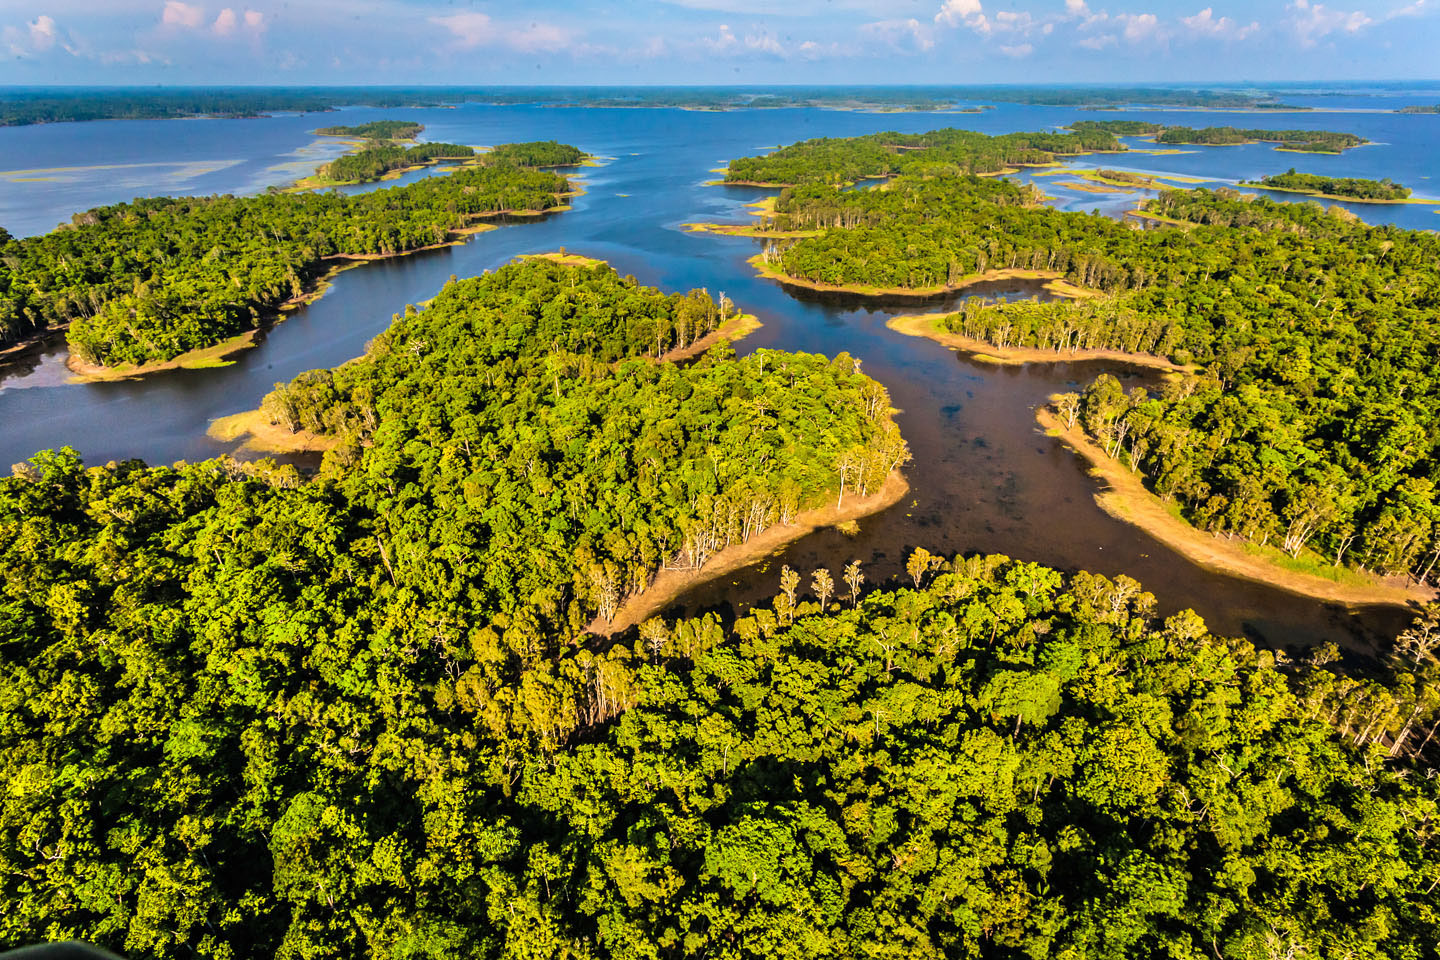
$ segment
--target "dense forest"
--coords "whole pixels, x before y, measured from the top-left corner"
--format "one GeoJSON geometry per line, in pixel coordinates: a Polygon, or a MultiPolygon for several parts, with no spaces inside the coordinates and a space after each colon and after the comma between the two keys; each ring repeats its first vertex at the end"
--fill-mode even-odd
{"type": "Polygon", "coordinates": [[[950,128],[922,134],[881,133],[850,138],[818,138],[789,145],[763,157],[736,158],[729,163],[725,181],[779,184],[842,183],[906,173],[949,172],[968,174],[996,173],[1016,164],[1048,164],[1060,157],[1098,150],[1124,149],[1112,134],[1101,132],[1069,133],[1021,133],[992,136],[977,132],[950,128]]]}
{"type": "Polygon", "coordinates": [[[572,145],[549,140],[507,144],[495,147],[485,155],[488,160],[499,163],[509,163],[520,166],[537,167],[569,166],[581,163],[587,155],[572,145]]]}
{"type": "Polygon", "coordinates": [[[1287,173],[1266,176],[1250,185],[1328,196],[1342,197],[1363,200],[1399,200],[1409,198],[1411,190],[1386,178],[1381,180],[1345,177],[1336,178],[1312,174],[1299,173],[1292,167],[1287,173]]]}
{"type": "MultiPolygon", "coordinates": [[[[1437,779],[1411,772],[1406,756],[1430,746],[1438,617],[1416,625],[1390,683],[1361,683],[1333,671],[1332,649],[1293,667],[1242,642],[1214,638],[1191,612],[1160,619],[1139,584],[989,557],[910,556],[913,586],[867,592],[857,565],[839,589],[830,571],[780,571],[776,603],[739,620],[654,621],[609,647],[559,642],[524,618],[488,612],[464,530],[382,456],[342,481],[291,487],[281,473],[224,462],[152,470],[133,463],[86,470],[69,454],[50,455],[0,487],[3,641],[0,826],[0,946],[77,936],[142,957],[758,957],[1381,958],[1434,960],[1439,886],[1437,779]],[[372,513],[390,486],[409,507],[372,513]]],[[[552,585],[560,575],[520,551],[512,559],[552,585]]],[[[724,432],[727,421],[702,400],[684,406],[724,432]]],[[[458,443],[435,457],[462,475],[458,443]]]]}
{"type": "Polygon", "coordinates": [[[1218,145],[1258,142],[1271,142],[1280,144],[1283,149],[1294,151],[1340,154],[1344,150],[1370,142],[1355,134],[1328,131],[1298,130],[1243,129],[1227,126],[1196,129],[1185,127],[1165,127],[1155,135],[1156,143],[1218,145]]]}
{"type": "Polygon", "coordinates": [[[890,180],[884,189],[849,190],[817,183],[782,191],[767,225],[782,230],[825,228],[817,237],[767,243],[763,256],[774,271],[807,282],[884,290],[925,290],[952,285],[989,270],[1013,268],[1051,272],[1110,296],[1065,303],[971,304],[944,322],[949,331],[1000,345],[1065,350],[1096,348],[1155,354],[1199,368],[1153,395],[1113,396],[1107,382],[1096,384],[1082,400],[1104,411],[1082,420],[1116,456],[1122,456],[1197,527],[1334,564],[1431,580],[1440,577],[1440,302],[1440,239],[1433,233],[1362,224],[1344,211],[1240,196],[1231,191],[1169,191],[1146,205],[1149,213],[1184,223],[1183,228],[1143,230],[1106,217],[1064,212],[1036,203],[1033,189],[992,178],[909,175],[890,180]]]}
{"type": "Polygon", "coordinates": [[[350,256],[392,255],[443,242],[476,219],[509,210],[547,210],[561,205],[570,185],[563,176],[501,161],[366,194],[270,194],[255,197],[155,198],[90,210],[50,234],[5,242],[0,255],[0,343],[68,322],[70,347],[81,360],[109,366],[169,359],[187,351],[218,343],[255,326],[282,303],[303,293],[333,260],[350,256]]]}
{"type": "Polygon", "coordinates": [[[446,143],[428,142],[408,148],[389,144],[369,146],[355,153],[344,155],[319,168],[318,175],[325,180],[341,183],[356,183],[377,180],[390,171],[441,160],[463,160],[475,157],[475,150],[470,146],[446,143]]]}
{"type": "Polygon", "coordinates": [[[379,120],[351,126],[338,125],[319,128],[315,132],[320,135],[358,138],[370,140],[412,140],[424,131],[424,125],[413,121],[387,120],[379,120]]]}
{"type": "Polygon", "coordinates": [[[1299,130],[1242,129],[1229,126],[1208,127],[1199,129],[1177,126],[1169,126],[1147,121],[1117,119],[1100,121],[1086,120],[1071,123],[1068,129],[1078,134],[1128,136],[1154,134],[1158,143],[1177,144],[1230,145],[1257,142],[1279,143],[1283,149],[1306,152],[1336,153],[1369,142],[1364,138],[1353,134],[1329,131],[1299,130]]]}

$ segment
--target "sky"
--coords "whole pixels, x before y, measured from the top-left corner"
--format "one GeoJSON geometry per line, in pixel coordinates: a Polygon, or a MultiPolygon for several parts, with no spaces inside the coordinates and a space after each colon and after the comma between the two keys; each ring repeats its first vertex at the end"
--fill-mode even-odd
{"type": "Polygon", "coordinates": [[[1434,79],[1440,38],[1440,0],[1102,0],[636,0],[632,2],[424,0],[0,0],[0,84],[592,84],[864,83],[1223,82],[1434,79]]]}

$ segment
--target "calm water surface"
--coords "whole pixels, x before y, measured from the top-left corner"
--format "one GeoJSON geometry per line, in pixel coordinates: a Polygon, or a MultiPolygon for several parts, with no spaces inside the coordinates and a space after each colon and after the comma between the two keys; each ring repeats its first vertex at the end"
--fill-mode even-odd
{"type": "MultiPolygon", "coordinates": [[[[1398,607],[1348,611],[1199,569],[1140,531],[1106,516],[1093,502],[1095,487],[1073,455],[1036,430],[1032,409],[1051,393],[1085,384],[1106,366],[1062,363],[1000,368],[971,362],[930,341],[896,335],[883,325],[890,314],[912,309],[799,295],[755,277],[745,262],[756,241],[684,233],[684,221],[744,219],[743,205],[766,192],[704,185],[727,160],[810,136],[847,136],[886,128],[917,132],[949,124],[997,132],[1055,127],[1087,114],[1052,108],[1005,107],[979,115],[867,114],[811,110],[716,113],[637,109],[597,110],[467,106],[452,110],[358,110],[250,121],[123,121],[0,129],[0,156],[7,171],[75,167],[98,155],[127,172],[90,171],[67,183],[0,173],[0,222],[17,234],[39,232],[80,209],[144,194],[256,191],[304,172],[334,151],[310,133],[319,124],[411,117],[427,124],[426,138],[479,145],[555,137],[607,158],[606,166],[583,170],[587,192],[565,213],[479,235],[463,245],[347,270],[322,300],[296,312],[230,368],[165,373],[138,382],[68,385],[62,345],[0,370],[0,463],[17,462],[44,448],[72,445],[92,464],[136,456],[155,462],[203,459],[232,449],[205,436],[210,420],[254,407],[276,382],[357,356],[406,304],[431,298],[450,275],[472,276],[524,253],[566,248],[609,260],[621,271],[663,288],[721,290],[763,320],[764,328],[737,346],[742,353],[763,347],[854,355],[890,389],[916,458],[908,470],[913,491],[900,505],[863,522],[855,538],[825,530],[796,543],[781,557],[697,590],[689,608],[745,605],[774,595],[781,561],[804,571],[862,559],[871,584],[899,574],[909,549],[998,552],[1065,568],[1134,576],[1156,594],[1165,613],[1193,606],[1217,629],[1287,646],[1333,639],[1359,650],[1395,632],[1408,616],[1398,607]],[[192,164],[183,178],[159,162],[192,164]]],[[[1377,113],[1216,115],[1155,112],[1133,114],[1177,123],[1345,129],[1381,142],[1338,158],[1276,153],[1268,147],[1196,148],[1182,155],[1089,158],[1079,163],[1185,174],[1224,183],[1286,169],[1398,179],[1427,194],[1426,159],[1440,143],[1440,118],[1377,113]]],[[[1367,220],[1436,226],[1435,208],[1355,206],[1367,220]]],[[[1135,198],[1065,193],[1045,184],[1061,205],[1124,211],[1135,198]]],[[[1032,291],[1001,285],[990,295],[1029,295],[1032,291]]]]}

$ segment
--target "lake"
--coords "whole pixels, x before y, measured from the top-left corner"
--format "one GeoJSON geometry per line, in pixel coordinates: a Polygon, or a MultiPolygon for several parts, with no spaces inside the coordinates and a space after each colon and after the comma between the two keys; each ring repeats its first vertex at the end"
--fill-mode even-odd
{"type": "MultiPolygon", "coordinates": [[[[741,354],[762,347],[852,355],[889,388],[916,459],[907,470],[913,491],[901,504],[863,522],[854,538],[829,530],[806,537],[776,559],[698,589],[687,601],[690,609],[727,605],[734,610],[775,595],[781,561],[804,571],[861,559],[871,584],[900,573],[909,550],[998,552],[1063,568],[1134,576],[1157,595],[1162,612],[1194,607],[1219,631],[1250,636],[1265,644],[1301,646],[1332,639],[1358,651],[1393,635],[1409,616],[1397,607],[1346,610],[1200,569],[1137,529],[1109,517],[1094,504],[1095,485],[1072,454],[1036,430],[1033,408],[1053,392],[1077,388],[1108,366],[1062,363],[999,367],[972,362],[931,341],[899,335],[884,327],[887,316],[915,309],[795,293],[756,277],[746,263],[758,241],[685,233],[683,222],[746,219],[744,205],[770,191],[705,185],[726,161],[807,137],[960,126],[992,133],[1053,128],[1079,118],[1117,116],[1058,108],[1006,106],[980,114],[875,114],[807,109],[718,113],[664,109],[589,109],[468,105],[454,109],[368,109],[234,121],[114,121],[0,129],[0,222],[17,235],[43,231],[82,209],[142,195],[258,191],[308,172],[341,148],[311,132],[318,126],[390,118],[422,121],[426,139],[483,145],[554,137],[605,158],[603,167],[581,169],[586,189],[571,211],[477,235],[462,245],[346,270],[322,299],[295,312],[229,368],[164,373],[135,382],[68,384],[62,343],[0,370],[0,463],[19,462],[40,449],[72,445],[91,463],[137,457],[154,462],[204,459],[233,449],[205,436],[212,419],[251,408],[279,381],[352,358],[407,305],[432,298],[450,275],[472,276],[521,254],[560,248],[608,260],[619,270],[664,289],[710,288],[759,316],[765,327],[736,346],[741,354]]],[[[1135,111],[1119,115],[1193,125],[1329,128],[1356,132],[1377,142],[1337,157],[1275,152],[1270,145],[1183,148],[1184,154],[1085,157],[1073,165],[1181,174],[1221,185],[1283,170],[1396,179],[1422,196],[1440,196],[1426,177],[1440,139],[1440,117],[1380,113],[1214,113],[1135,111]]],[[[1363,218],[1410,227],[1440,227],[1437,207],[1352,204],[1363,218]]],[[[1062,207],[1123,213],[1137,197],[1068,192],[1048,177],[1039,180],[1062,207]]],[[[1033,292],[1013,283],[986,292],[1025,297],[1033,292]]]]}

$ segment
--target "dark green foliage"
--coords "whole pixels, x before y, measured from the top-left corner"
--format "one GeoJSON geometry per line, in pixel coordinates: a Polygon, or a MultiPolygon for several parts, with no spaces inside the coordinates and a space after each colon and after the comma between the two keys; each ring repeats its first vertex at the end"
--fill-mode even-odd
{"type": "Polygon", "coordinates": [[[302,293],[334,258],[398,254],[441,242],[477,218],[509,210],[544,210],[557,206],[570,185],[561,175],[497,163],[367,194],[270,194],[256,197],[154,198],[106,207],[75,215],[73,224],[43,236],[9,241],[0,260],[0,342],[68,321],[70,346],[83,360],[109,365],[165,360],[192,349],[213,345],[254,326],[281,303],[302,293]]]}
{"type": "Polygon", "coordinates": [[[881,386],[858,374],[850,360],[764,352],[738,361],[719,353],[685,368],[638,359],[692,341],[720,324],[728,303],[717,304],[701,291],[667,296],[603,267],[577,268],[534,259],[482,277],[449,284],[425,310],[399,317],[358,362],[305,374],[266,397],[264,408],[277,424],[335,436],[341,443],[325,460],[328,471],[351,475],[346,488],[382,517],[406,517],[407,543],[443,527],[463,551],[415,542],[394,559],[397,577],[472,583],[462,595],[471,612],[571,632],[620,597],[643,588],[660,564],[698,566],[710,555],[824,500],[839,486],[837,467],[847,453],[859,469],[850,488],[875,489],[906,455],[881,386]]]}
{"type": "MultiPolygon", "coordinates": [[[[33,477],[0,484],[1,767],[7,788],[0,796],[0,946],[75,935],[145,957],[789,957],[1345,958],[1435,959],[1437,781],[1390,769],[1381,746],[1358,747],[1333,735],[1333,675],[1289,675],[1244,642],[1213,639],[1192,613],[1159,621],[1139,585],[989,557],[949,563],[925,589],[873,592],[855,609],[823,615],[807,600],[794,617],[760,609],[727,631],[712,617],[656,627],[636,649],[550,646],[541,632],[472,612],[468,598],[440,599],[438,581],[390,575],[370,517],[328,484],[290,490],[204,464],[178,470],[84,469],[65,456],[42,458],[33,477]],[[524,672],[497,681],[496,662],[524,662],[524,672]]],[[[382,524],[393,558],[444,542],[449,527],[393,513],[382,524]]]]}
{"type": "Polygon", "coordinates": [[[1232,191],[1168,191],[1146,205],[1153,214],[1192,224],[1186,229],[1139,230],[1115,220],[1037,206],[1021,187],[968,178],[907,176],[890,181],[884,190],[842,190],[815,184],[782,193],[773,223],[777,228],[828,228],[820,235],[766,248],[766,259],[792,278],[833,285],[907,289],[939,288],[987,270],[1011,268],[1052,272],[1113,297],[1062,303],[971,304],[944,322],[954,332],[1000,345],[1062,350],[1101,349],[1154,354],[1201,366],[1200,375],[1172,384],[1159,395],[1110,398],[1086,424],[1114,454],[1129,459],[1161,496],[1178,501],[1187,519],[1205,529],[1279,547],[1294,555],[1310,549],[1317,565],[1349,563],[1382,573],[1432,578],[1440,567],[1440,321],[1440,239],[1433,233],[1367,226],[1341,210],[1241,197],[1232,191]]]}
{"type": "Polygon", "coordinates": [[[498,163],[507,163],[530,167],[565,166],[578,164],[587,156],[576,147],[551,140],[507,144],[498,146],[485,155],[488,161],[498,163]]]}
{"type": "Polygon", "coordinates": [[[1111,134],[1117,136],[1132,136],[1156,133],[1163,129],[1163,125],[1147,121],[1114,119],[1101,121],[1087,120],[1072,122],[1068,127],[1071,131],[1079,133],[1095,132],[1111,134]]]}
{"type": "Polygon", "coordinates": [[[1318,194],[1367,200],[1396,200],[1409,198],[1411,190],[1386,178],[1379,180],[1357,178],[1337,178],[1299,173],[1292,167],[1287,173],[1267,176],[1251,185],[1318,194]]]}
{"type": "Polygon", "coordinates": [[[1328,131],[1294,130],[1243,129],[1227,126],[1196,129],[1185,127],[1165,127],[1155,137],[1157,143],[1180,144],[1223,145],[1256,142],[1274,142],[1289,150],[1338,154],[1344,150],[1369,142],[1364,138],[1353,134],[1328,131]]]}
{"type": "Polygon", "coordinates": [[[351,126],[332,126],[319,128],[315,132],[320,135],[351,137],[374,140],[407,140],[415,138],[424,130],[423,124],[411,121],[383,120],[351,126]]]}
{"type": "Polygon", "coordinates": [[[1084,120],[1070,124],[1069,129],[1077,133],[1105,133],[1122,136],[1155,134],[1158,143],[1220,145],[1249,143],[1258,141],[1281,143],[1286,149],[1310,152],[1339,153],[1346,149],[1368,142],[1365,138],[1352,134],[1327,131],[1296,130],[1242,129],[1230,126],[1210,127],[1199,129],[1178,126],[1172,127],[1146,121],[1116,119],[1099,121],[1084,120]]]}
{"type": "Polygon", "coordinates": [[[363,182],[375,180],[392,170],[443,159],[467,159],[475,156],[475,150],[470,146],[442,143],[426,143],[407,148],[396,145],[370,146],[356,153],[342,156],[320,168],[319,174],[326,179],[340,183],[363,182]]]}
{"type": "Polygon", "coordinates": [[[819,183],[842,183],[898,174],[944,170],[962,174],[994,173],[1014,164],[1040,164],[1052,162],[1057,155],[1071,155],[1099,149],[1121,149],[1114,136],[1106,132],[1064,133],[1021,133],[992,136],[968,130],[944,129],[922,134],[881,133],[851,138],[820,138],[792,144],[763,157],[738,158],[729,162],[726,181],[786,184],[819,183]]]}

